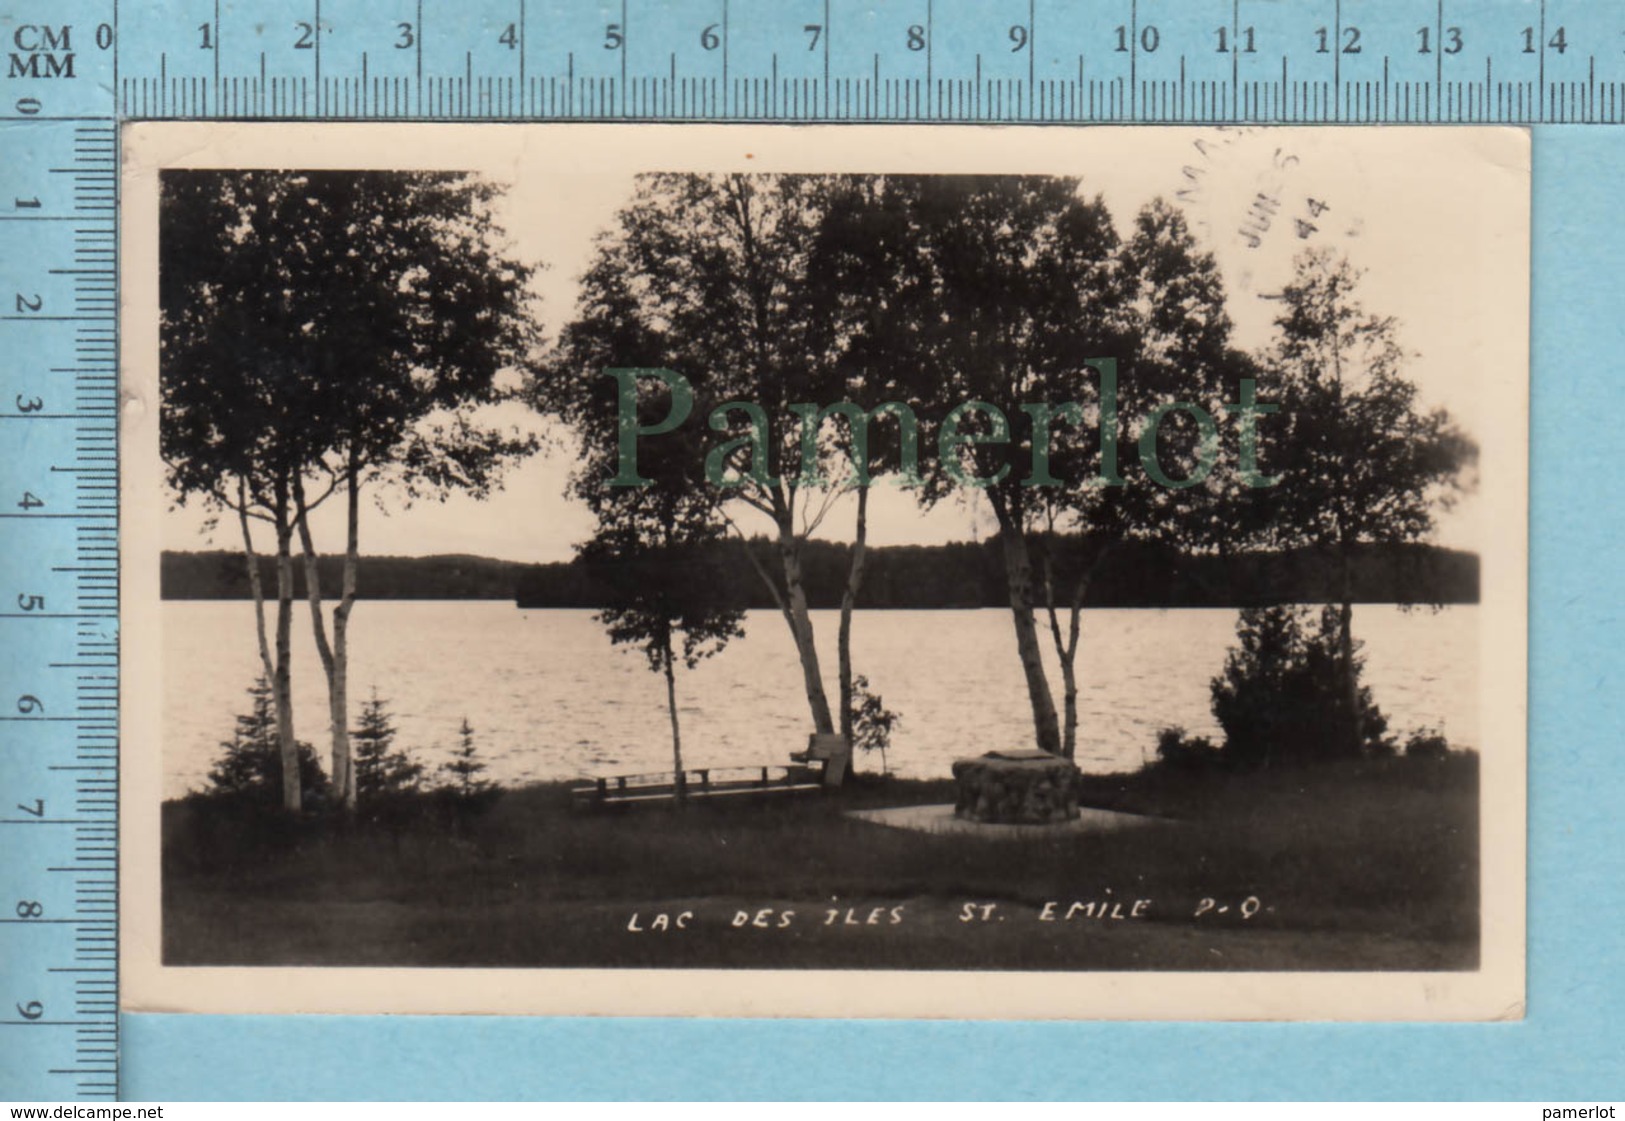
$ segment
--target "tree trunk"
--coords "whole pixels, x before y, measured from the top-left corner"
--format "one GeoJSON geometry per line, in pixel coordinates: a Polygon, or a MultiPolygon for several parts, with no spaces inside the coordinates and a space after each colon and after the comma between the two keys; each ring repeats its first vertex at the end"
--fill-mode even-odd
{"type": "Polygon", "coordinates": [[[264,679],[268,685],[272,684],[276,676],[275,667],[270,647],[265,617],[265,600],[263,583],[259,569],[257,553],[253,545],[248,512],[248,502],[245,483],[239,479],[237,511],[243,539],[248,578],[254,605],[257,643],[264,679]]]}
{"type": "Polygon", "coordinates": [[[668,638],[663,654],[664,673],[667,689],[669,714],[673,741],[674,785],[675,798],[680,804],[686,800],[686,786],[682,756],[679,720],[675,687],[674,658],[668,638]]]}
{"type": "Polygon", "coordinates": [[[751,547],[751,541],[733,524],[747,559],[762,581],[790,630],[804,674],[804,686],[816,730],[825,733],[833,732],[834,724],[823,685],[800,569],[799,546],[792,529],[781,522],[779,539],[776,546],[782,559],[780,569],[786,579],[786,589],[781,589],[767,568],[751,547]]]}
{"type": "Polygon", "coordinates": [[[800,540],[795,533],[789,515],[780,521],[778,546],[785,577],[786,593],[786,614],[789,621],[803,671],[804,685],[816,733],[832,734],[836,729],[823,682],[814,633],[806,596],[800,558],[800,540]]]}
{"type": "Polygon", "coordinates": [[[1057,756],[1063,754],[1058,717],[1043,665],[1034,612],[1031,562],[1025,534],[1002,502],[993,502],[993,506],[999,523],[999,536],[1006,568],[1007,584],[1019,655],[1026,681],[1034,720],[1036,747],[1057,756]]]}
{"type": "Polygon", "coordinates": [[[1042,561],[1045,609],[1053,644],[1060,664],[1063,680],[1062,758],[1075,759],[1078,720],[1077,689],[1075,667],[1075,658],[1080,633],[1081,603],[1087,583],[1081,577],[1070,615],[1067,634],[1063,636],[1055,601],[1054,586],[1055,581],[1052,549],[1046,545],[1042,561]]]}
{"type": "Polygon", "coordinates": [[[347,529],[340,602],[334,607],[332,639],[330,644],[323,612],[318,555],[308,523],[309,509],[306,505],[302,483],[296,480],[293,487],[315,640],[328,686],[331,751],[331,787],[334,798],[348,811],[356,810],[357,794],[348,725],[348,625],[356,595],[356,573],[358,566],[358,513],[359,497],[358,464],[351,463],[347,481],[347,529]]]}
{"type": "Polygon", "coordinates": [[[1075,759],[1079,722],[1078,689],[1076,675],[1076,658],[1080,643],[1082,614],[1090,585],[1104,563],[1111,546],[1107,545],[1097,549],[1089,563],[1077,576],[1068,610],[1068,629],[1063,642],[1053,599],[1052,574],[1046,564],[1046,600],[1051,630],[1063,674],[1064,700],[1063,758],[1075,759]]]}
{"type": "MultiPolygon", "coordinates": [[[[812,623],[809,615],[800,564],[800,542],[794,530],[794,488],[790,487],[788,497],[775,485],[771,495],[772,514],[779,530],[778,545],[785,578],[785,594],[781,607],[792,632],[803,671],[805,689],[816,733],[831,734],[836,729],[821,674],[812,623]]],[[[744,176],[732,176],[725,180],[723,189],[729,205],[729,215],[737,231],[743,262],[743,277],[753,320],[749,359],[755,366],[758,385],[763,383],[772,364],[768,356],[776,339],[771,307],[770,284],[764,279],[763,258],[755,216],[752,209],[752,192],[744,176]]]]}
{"type": "Polygon", "coordinates": [[[1076,682],[1074,655],[1070,652],[1060,661],[1063,679],[1063,736],[1061,756],[1068,760],[1075,760],[1078,725],[1078,690],[1076,682]]]}
{"type": "Polygon", "coordinates": [[[1067,632],[1064,639],[1055,603],[1053,561],[1047,550],[1043,564],[1046,613],[1054,647],[1056,651],[1063,679],[1062,757],[1069,760],[1075,759],[1079,721],[1078,704],[1079,693],[1076,676],[1076,657],[1080,637],[1082,608],[1089,581],[1087,574],[1079,577],[1069,611],[1067,632]]]}
{"type": "Polygon", "coordinates": [[[838,670],[840,681],[841,731],[850,746],[854,741],[854,701],[853,670],[850,645],[852,616],[861,583],[866,556],[867,510],[868,486],[860,485],[857,494],[857,508],[855,534],[847,582],[843,591],[838,637],[838,670]]]}
{"type": "Polygon", "coordinates": [[[291,552],[292,527],[290,523],[286,493],[279,493],[275,515],[278,600],[275,637],[275,672],[273,678],[273,693],[282,766],[284,808],[297,814],[302,808],[302,786],[291,696],[291,630],[293,607],[293,568],[291,552]]]}
{"type": "Polygon", "coordinates": [[[1341,601],[1339,611],[1339,648],[1344,677],[1345,697],[1349,708],[1350,734],[1352,741],[1350,747],[1352,754],[1362,754],[1364,749],[1364,715],[1360,700],[1360,691],[1352,635],[1352,574],[1348,547],[1344,545],[1341,549],[1341,601]]]}
{"type": "Polygon", "coordinates": [[[340,603],[334,608],[333,671],[330,681],[330,706],[333,725],[333,747],[335,775],[346,810],[352,811],[356,808],[357,792],[348,729],[348,626],[357,594],[359,502],[359,463],[351,462],[347,484],[347,530],[340,603]]]}
{"type": "Polygon", "coordinates": [[[346,721],[335,714],[332,704],[335,674],[335,655],[329,640],[324,617],[318,555],[308,521],[310,509],[307,505],[302,480],[295,478],[292,488],[295,503],[296,525],[300,541],[314,639],[328,688],[330,704],[330,731],[333,745],[330,778],[330,787],[333,795],[342,801],[346,788],[347,760],[341,757],[339,742],[342,734],[347,739],[346,721]]]}
{"type": "MultiPolygon", "coordinates": [[[[1346,508],[1347,497],[1343,490],[1344,476],[1340,473],[1335,476],[1337,489],[1335,493],[1334,510],[1336,514],[1336,540],[1340,564],[1339,650],[1343,668],[1345,696],[1349,709],[1350,752],[1356,756],[1364,752],[1364,719],[1359,700],[1359,687],[1352,640],[1352,592],[1351,549],[1346,508]]],[[[1335,320],[1333,324],[1333,341],[1334,403],[1340,415],[1343,407],[1342,343],[1335,320]]],[[[1347,464],[1350,457],[1344,454],[1337,457],[1347,464]]]]}

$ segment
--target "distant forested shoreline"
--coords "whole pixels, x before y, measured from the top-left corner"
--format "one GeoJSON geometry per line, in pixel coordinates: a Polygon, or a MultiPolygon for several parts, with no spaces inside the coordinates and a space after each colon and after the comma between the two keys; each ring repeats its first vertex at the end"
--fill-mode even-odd
{"type": "MultiPolygon", "coordinates": [[[[1089,582],[1085,605],[1096,607],[1238,607],[1339,601],[1339,566],[1334,555],[1315,549],[1190,556],[1169,548],[1126,544],[1112,549],[1089,582]]],[[[603,565],[585,561],[527,564],[468,555],[418,557],[363,556],[358,565],[360,599],[511,600],[526,608],[597,608],[605,606],[616,575],[603,565]]],[[[996,541],[870,548],[857,607],[871,609],[946,609],[1009,606],[1003,561],[996,541]]],[[[1350,559],[1353,603],[1477,603],[1479,598],[1479,557],[1473,553],[1421,544],[1356,547],[1350,559]]],[[[252,597],[242,554],[221,550],[162,554],[161,593],[165,600],[245,600],[252,597]]],[[[806,541],[802,561],[811,608],[838,608],[850,561],[847,544],[806,541]]],[[[720,565],[747,608],[776,607],[738,540],[718,544],[720,565]]],[[[1058,600],[1066,596],[1076,542],[1060,541],[1052,550],[1058,600]]],[[[324,589],[339,586],[342,557],[322,557],[320,571],[324,589]]],[[[770,563],[771,543],[757,538],[748,546],[770,563]]],[[[261,557],[261,578],[274,587],[274,561],[261,557]]],[[[302,570],[295,568],[296,596],[305,596],[302,570]]],[[[1042,568],[1035,565],[1040,605],[1042,601],[1042,568]]]]}

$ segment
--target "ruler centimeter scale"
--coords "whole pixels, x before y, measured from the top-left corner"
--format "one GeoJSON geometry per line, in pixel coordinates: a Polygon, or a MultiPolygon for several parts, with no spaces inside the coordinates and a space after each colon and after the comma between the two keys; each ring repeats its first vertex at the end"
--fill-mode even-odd
{"type": "Polygon", "coordinates": [[[0,0],[0,600],[0,1101],[117,1094],[117,122],[135,118],[740,120],[1091,123],[1409,122],[1620,123],[1625,117],[1625,8],[1607,0],[629,0],[0,0]]]}
{"type": "Polygon", "coordinates": [[[58,1101],[73,1097],[113,1097],[117,1089],[117,556],[116,207],[118,163],[111,2],[34,5],[0,0],[0,356],[0,1100],[58,1101]]]}

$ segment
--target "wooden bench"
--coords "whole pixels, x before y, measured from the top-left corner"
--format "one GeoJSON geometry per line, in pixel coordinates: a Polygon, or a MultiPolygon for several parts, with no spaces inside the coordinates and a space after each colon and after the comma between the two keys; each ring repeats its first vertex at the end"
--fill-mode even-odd
{"type": "Polygon", "coordinates": [[[681,775],[671,772],[607,777],[575,785],[570,792],[576,806],[599,806],[676,801],[680,787],[684,799],[700,800],[822,791],[840,787],[845,780],[851,761],[851,745],[841,734],[810,734],[806,751],[790,753],[791,766],[712,768],[685,770],[681,775]]]}
{"type": "Polygon", "coordinates": [[[571,787],[572,802],[578,806],[601,806],[676,801],[679,785],[686,799],[701,800],[820,791],[823,785],[810,779],[806,767],[764,767],[710,768],[686,770],[680,775],[669,772],[600,778],[571,787]]]}
{"type": "Polygon", "coordinates": [[[828,734],[814,733],[809,736],[808,746],[805,751],[792,753],[790,759],[796,763],[806,765],[819,764],[818,774],[825,789],[842,786],[851,761],[851,746],[846,737],[839,734],[828,734]]]}

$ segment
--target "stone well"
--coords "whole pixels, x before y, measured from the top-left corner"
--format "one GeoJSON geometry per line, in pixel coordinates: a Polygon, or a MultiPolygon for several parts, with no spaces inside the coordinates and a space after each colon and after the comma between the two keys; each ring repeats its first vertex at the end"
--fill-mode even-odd
{"type": "Polygon", "coordinates": [[[952,768],[957,787],[956,817],[986,823],[1011,824],[1052,824],[1078,819],[1081,773],[1071,761],[1038,750],[993,752],[955,761],[952,768]]]}

